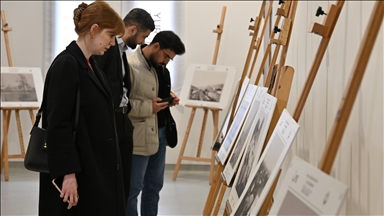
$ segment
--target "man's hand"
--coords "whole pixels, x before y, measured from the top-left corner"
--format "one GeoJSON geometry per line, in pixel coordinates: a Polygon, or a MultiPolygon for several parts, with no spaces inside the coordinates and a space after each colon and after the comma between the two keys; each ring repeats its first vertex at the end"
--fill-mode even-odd
{"type": "Polygon", "coordinates": [[[171,105],[170,104],[171,107],[179,104],[180,99],[179,98],[176,94],[171,91],[170,94],[174,99],[171,105]]]}
{"type": "Polygon", "coordinates": [[[158,102],[161,101],[161,98],[157,97],[157,98],[152,99],[152,109],[154,114],[155,114],[164,109],[167,107],[168,107],[168,102],[158,102]]]}

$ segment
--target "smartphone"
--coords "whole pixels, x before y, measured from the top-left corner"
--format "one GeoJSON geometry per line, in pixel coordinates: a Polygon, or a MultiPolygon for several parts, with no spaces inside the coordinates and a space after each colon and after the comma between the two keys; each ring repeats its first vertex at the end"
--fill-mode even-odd
{"type": "Polygon", "coordinates": [[[59,192],[61,195],[61,190],[58,185],[57,185],[55,181],[56,179],[56,178],[52,180],[52,183],[59,192]]]}
{"type": "MultiPolygon", "coordinates": [[[[52,180],[52,183],[59,192],[61,195],[61,190],[59,186],[57,185],[55,181],[56,179],[56,178],[52,180]]],[[[68,200],[67,202],[69,203],[71,201],[68,200]]],[[[76,196],[79,198],[79,195],[76,196]]]]}
{"type": "Polygon", "coordinates": [[[173,97],[167,97],[169,98],[164,98],[160,101],[158,102],[160,103],[164,102],[168,102],[168,104],[172,104],[172,103],[174,99],[173,97]]]}

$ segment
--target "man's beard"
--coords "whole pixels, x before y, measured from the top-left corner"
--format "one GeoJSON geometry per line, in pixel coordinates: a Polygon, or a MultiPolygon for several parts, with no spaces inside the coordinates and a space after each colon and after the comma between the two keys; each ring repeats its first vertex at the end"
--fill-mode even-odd
{"type": "Polygon", "coordinates": [[[159,67],[163,65],[159,63],[155,60],[155,53],[153,53],[150,55],[150,59],[149,60],[152,65],[156,67],[159,67]]]}
{"type": "Polygon", "coordinates": [[[136,49],[137,45],[136,40],[137,36],[137,32],[134,36],[128,38],[127,41],[126,45],[132,49],[136,49]]]}

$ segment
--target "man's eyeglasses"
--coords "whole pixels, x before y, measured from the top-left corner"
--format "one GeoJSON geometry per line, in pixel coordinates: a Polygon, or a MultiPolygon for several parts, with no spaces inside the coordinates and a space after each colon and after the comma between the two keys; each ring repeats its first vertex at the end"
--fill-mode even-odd
{"type": "Polygon", "coordinates": [[[165,52],[163,48],[162,50],[165,56],[165,59],[169,61],[173,61],[173,59],[166,53],[165,52]]]}

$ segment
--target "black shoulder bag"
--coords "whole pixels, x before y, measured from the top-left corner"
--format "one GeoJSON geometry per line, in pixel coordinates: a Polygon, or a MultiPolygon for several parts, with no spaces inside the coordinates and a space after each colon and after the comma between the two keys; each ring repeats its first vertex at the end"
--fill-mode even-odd
{"type": "MultiPolygon", "coordinates": [[[[38,127],[42,114],[42,110],[44,103],[43,99],[40,109],[36,115],[36,119],[32,129],[30,133],[30,138],[29,143],[24,160],[24,164],[25,168],[31,171],[46,173],[49,173],[47,153],[46,133],[46,129],[38,127]]],[[[79,119],[80,99],[80,90],[79,85],[77,91],[76,107],[75,122],[73,134],[73,141],[75,142],[77,124],[79,119]]]]}

